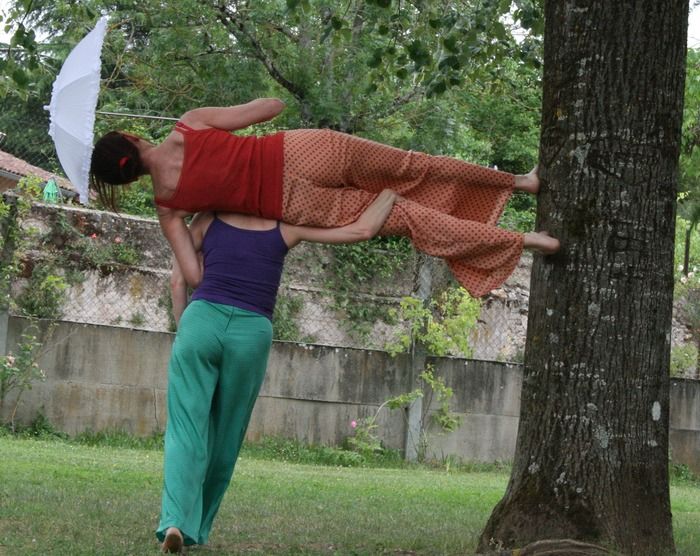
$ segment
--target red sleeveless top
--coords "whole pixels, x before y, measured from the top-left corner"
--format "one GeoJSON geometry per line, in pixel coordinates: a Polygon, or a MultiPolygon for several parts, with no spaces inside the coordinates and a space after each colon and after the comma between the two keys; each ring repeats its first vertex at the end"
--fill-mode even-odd
{"type": "Polygon", "coordinates": [[[180,177],[174,194],[169,200],[155,198],[156,204],[169,208],[195,212],[215,210],[251,214],[270,219],[280,220],[282,215],[283,149],[284,132],[261,137],[253,136],[237,136],[227,131],[214,128],[195,130],[178,121],[174,128],[184,136],[184,158],[180,177]]]}

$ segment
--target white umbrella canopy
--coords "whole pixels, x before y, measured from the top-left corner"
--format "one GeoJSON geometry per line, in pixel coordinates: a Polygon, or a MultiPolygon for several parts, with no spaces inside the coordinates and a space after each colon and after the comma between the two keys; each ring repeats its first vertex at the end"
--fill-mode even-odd
{"type": "Polygon", "coordinates": [[[94,29],[77,44],[66,59],[53,85],[51,100],[48,107],[50,118],[49,134],[53,139],[59,160],[68,178],[77,189],[80,201],[85,205],[88,201],[88,188],[90,164],[93,148],[93,133],[95,113],[100,86],[101,50],[107,27],[108,16],[104,16],[99,20],[94,29]]]}

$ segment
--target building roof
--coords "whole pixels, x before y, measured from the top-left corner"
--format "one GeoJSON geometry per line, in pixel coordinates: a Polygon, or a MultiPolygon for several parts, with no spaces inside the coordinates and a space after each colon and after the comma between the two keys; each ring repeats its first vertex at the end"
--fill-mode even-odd
{"type": "Polygon", "coordinates": [[[43,180],[47,180],[52,177],[54,177],[58,185],[63,189],[70,191],[75,192],[75,188],[70,181],[38,167],[32,165],[27,162],[4,151],[0,150],[0,179],[4,178],[3,183],[9,181],[19,181],[22,177],[29,176],[36,176],[43,180]]]}

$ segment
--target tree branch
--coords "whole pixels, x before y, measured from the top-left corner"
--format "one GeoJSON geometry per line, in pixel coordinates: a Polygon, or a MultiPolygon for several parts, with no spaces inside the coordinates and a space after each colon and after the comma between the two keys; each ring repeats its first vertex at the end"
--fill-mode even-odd
{"type": "Polygon", "coordinates": [[[283,76],[261,44],[247,26],[244,20],[238,13],[234,12],[224,4],[219,4],[216,8],[218,12],[217,18],[232,35],[241,43],[249,46],[251,55],[256,59],[261,62],[271,77],[301,103],[304,102],[306,95],[303,89],[283,76]]]}

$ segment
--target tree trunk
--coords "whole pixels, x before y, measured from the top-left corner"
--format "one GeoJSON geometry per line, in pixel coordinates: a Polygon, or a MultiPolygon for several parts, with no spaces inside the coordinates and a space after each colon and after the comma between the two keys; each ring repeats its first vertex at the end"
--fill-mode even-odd
{"type": "Polygon", "coordinates": [[[540,155],[542,187],[538,203],[538,227],[562,239],[562,251],[554,257],[537,259],[533,268],[520,423],[512,475],[505,496],[496,507],[480,539],[480,552],[496,547],[516,548],[541,539],[572,539],[606,545],[627,554],[656,556],[674,552],[668,481],[669,370],[672,305],[675,205],[683,98],[688,0],[549,0],[545,2],[545,56],[542,134],[540,155]]]}

